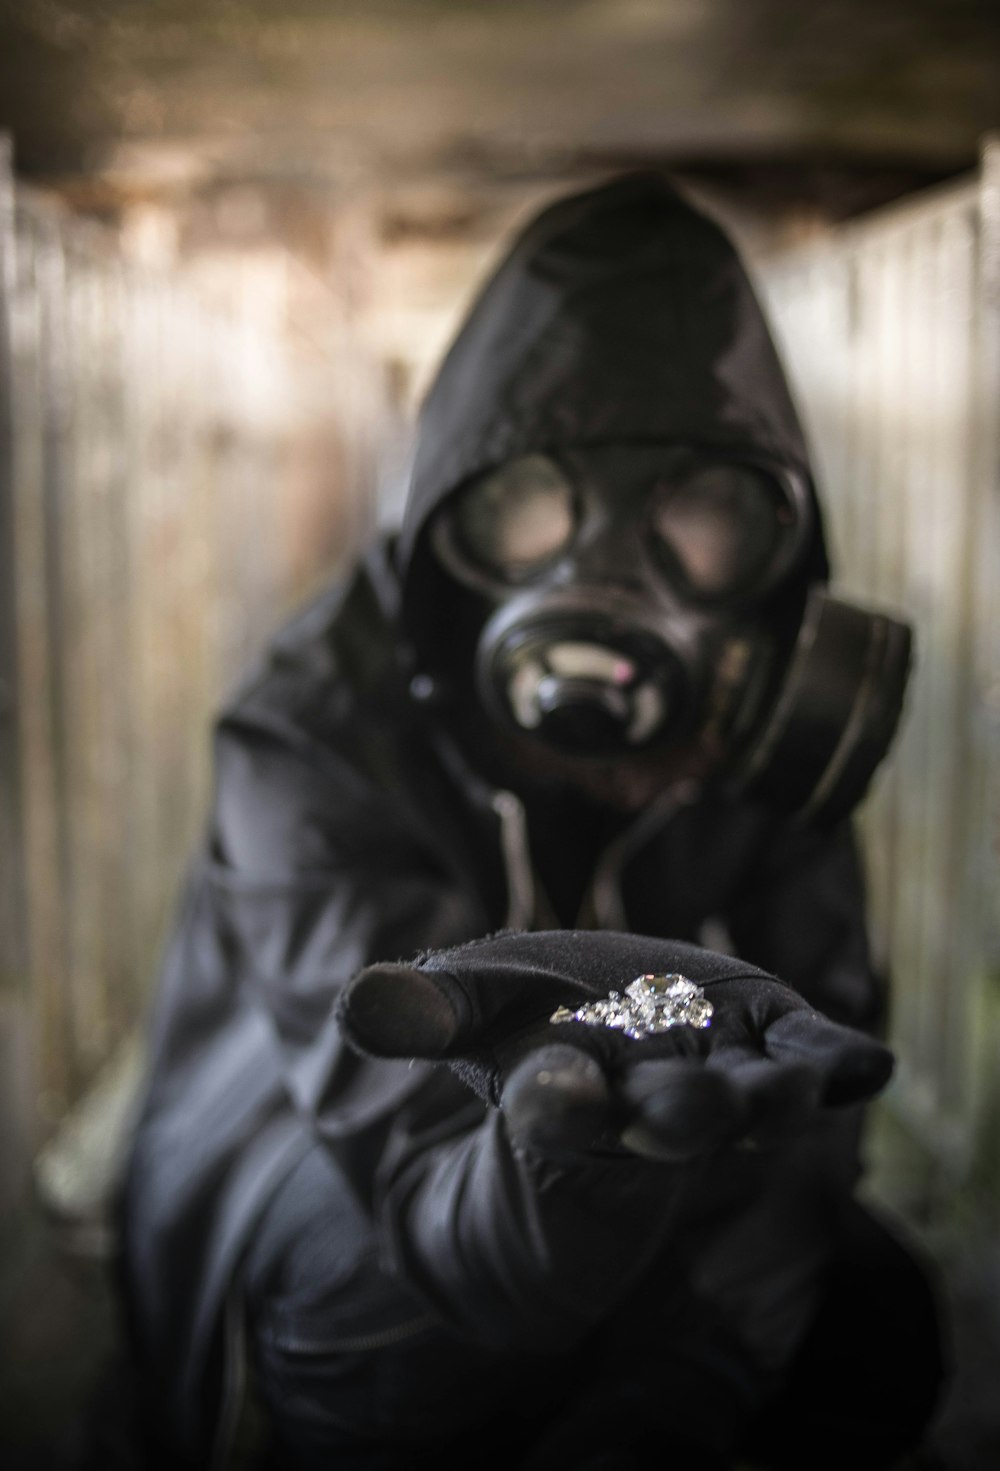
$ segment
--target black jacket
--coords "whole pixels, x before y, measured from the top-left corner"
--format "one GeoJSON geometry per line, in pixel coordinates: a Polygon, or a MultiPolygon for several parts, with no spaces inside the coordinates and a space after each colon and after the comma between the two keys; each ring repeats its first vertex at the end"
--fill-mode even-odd
{"type": "MultiPolygon", "coordinates": [[[[485,782],[432,708],[411,699],[411,630],[435,588],[420,534],[432,509],[471,474],[524,451],[603,442],[692,442],[748,451],[808,474],[803,441],[769,337],[737,257],[719,232],[656,178],[643,176],[556,206],[529,228],[474,309],[427,400],[407,517],[397,544],[383,543],[280,637],[216,727],[213,811],[166,957],[152,1031],[149,1089],[136,1132],[124,1197],[125,1276],[129,1316],[154,1418],[192,1464],[208,1458],[231,1387],[241,1336],[241,1264],[261,1213],[319,1138],[409,1295],[449,1338],[505,1355],[534,1351],[543,1320],[551,1353],[569,1352],[609,1309],[598,1297],[584,1302],[555,1269],[530,1315],[518,1304],[516,1249],[510,1293],[482,1289],[474,1197],[456,1187],[454,1211],[469,1210],[465,1251],[444,1262],[422,1240],[421,1190],[439,1190],[442,1146],[454,1180],[495,1163],[490,1186],[514,1214],[525,1181],[511,1165],[499,1117],[434,1064],[364,1060],[345,1047],[332,1012],[339,990],[365,964],[456,944],[500,929],[550,925],[535,883],[522,802],[485,782]]],[[[880,998],[868,964],[860,880],[850,833],[796,827],[752,803],[708,795],[644,812],[600,860],[586,908],[589,924],[702,943],[726,936],[739,955],[786,980],[833,1019],[872,1027],[880,998]]],[[[821,1229],[790,1247],[782,1216],[801,1210],[794,1188],[774,1187],[773,1168],[746,1156],[696,1192],[659,1259],[700,1274],[732,1337],[746,1330],[747,1358],[777,1363],[800,1333],[810,1294],[797,1290],[789,1321],[755,1343],[762,1305],[818,1271],[828,1240],[821,1229]]],[[[800,1150],[785,1182],[818,1167],[831,1201],[847,1197],[856,1173],[853,1120],[840,1118],[800,1150]]],[[[602,1191],[598,1162],[571,1187],[592,1204],[602,1191]]],[[[806,574],[825,575],[818,516],[806,574]]],[[[647,1175],[620,1190],[653,1191],[647,1175]]]]}

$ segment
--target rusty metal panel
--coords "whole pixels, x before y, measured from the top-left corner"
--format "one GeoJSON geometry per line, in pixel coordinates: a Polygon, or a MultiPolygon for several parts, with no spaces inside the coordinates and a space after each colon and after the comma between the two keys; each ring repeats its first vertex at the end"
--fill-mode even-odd
{"type": "Polygon", "coordinates": [[[988,149],[980,175],[842,227],[814,246],[762,263],[759,275],[807,424],[828,511],[837,583],[861,600],[903,610],[917,626],[917,665],[899,742],[862,815],[876,939],[895,981],[892,1038],[901,1061],[892,1103],[942,1164],[942,1178],[954,1179],[971,1170],[982,1096],[979,1025],[984,989],[995,984],[1000,954],[997,943],[997,704],[1000,675],[1000,621],[997,617],[1000,381],[1000,312],[997,294],[1000,212],[989,204],[997,158],[988,149]]]}

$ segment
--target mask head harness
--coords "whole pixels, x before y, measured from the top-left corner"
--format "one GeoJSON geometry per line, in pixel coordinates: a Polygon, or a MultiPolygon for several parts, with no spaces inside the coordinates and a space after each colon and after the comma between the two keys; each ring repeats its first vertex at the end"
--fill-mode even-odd
{"type": "Polygon", "coordinates": [[[814,530],[815,509],[805,481],[769,466],[682,449],[620,448],[524,456],[472,482],[447,501],[431,523],[431,546],[439,566],[476,598],[484,610],[474,661],[476,694],[492,719],[571,757],[608,759],[691,741],[710,743],[729,782],[789,809],[833,820],[856,803],[888,747],[899,716],[909,663],[909,630],[894,620],[833,599],[819,582],[807,587],[799,569],[814,530]]]}

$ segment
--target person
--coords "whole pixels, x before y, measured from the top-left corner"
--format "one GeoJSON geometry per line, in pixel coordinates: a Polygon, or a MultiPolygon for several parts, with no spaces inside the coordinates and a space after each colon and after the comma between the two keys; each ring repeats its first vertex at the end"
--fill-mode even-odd
{"type": "Polygon", "coordinates": [[[892,739],[909,665],[905,626],[832,597],[818,503],[800,426],[751,284],[726,235],[658,174],[637,174],[555,203],[526,228],[476,302],[424,403],[405,520],[282,634],[217,725],[213,813],[167,954],[152,1030],[150,1076],[123,1190],[123,1280],[150,1444],[170,1466],[221,1464],[248,1381],[273,1467],[723,1467],[751,1454],[761,1466],[887,1466],[920,1436],[939,1372],[932,1304],[920,1269],[855,1199],[861,1105],[886,1083],[892,1060],[878,1039],[886,1000],[868,957],[861,876],[848,816],[892,739]]]}

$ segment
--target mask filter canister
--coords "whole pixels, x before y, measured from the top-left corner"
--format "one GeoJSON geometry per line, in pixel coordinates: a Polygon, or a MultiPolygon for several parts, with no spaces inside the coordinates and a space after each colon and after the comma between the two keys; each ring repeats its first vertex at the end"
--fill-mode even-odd
{"type": "Polygon", "coordinates": [[[829,824],[847,815],[860,800],[892,742],[899,721],[911,665],[912,637],[909,626],[883,613],[870,611],[833,597],[821,585],[811,589],[803,620],[780,686],[764,721],[739,763],[736,787],[802,817],[829,824]]]}

